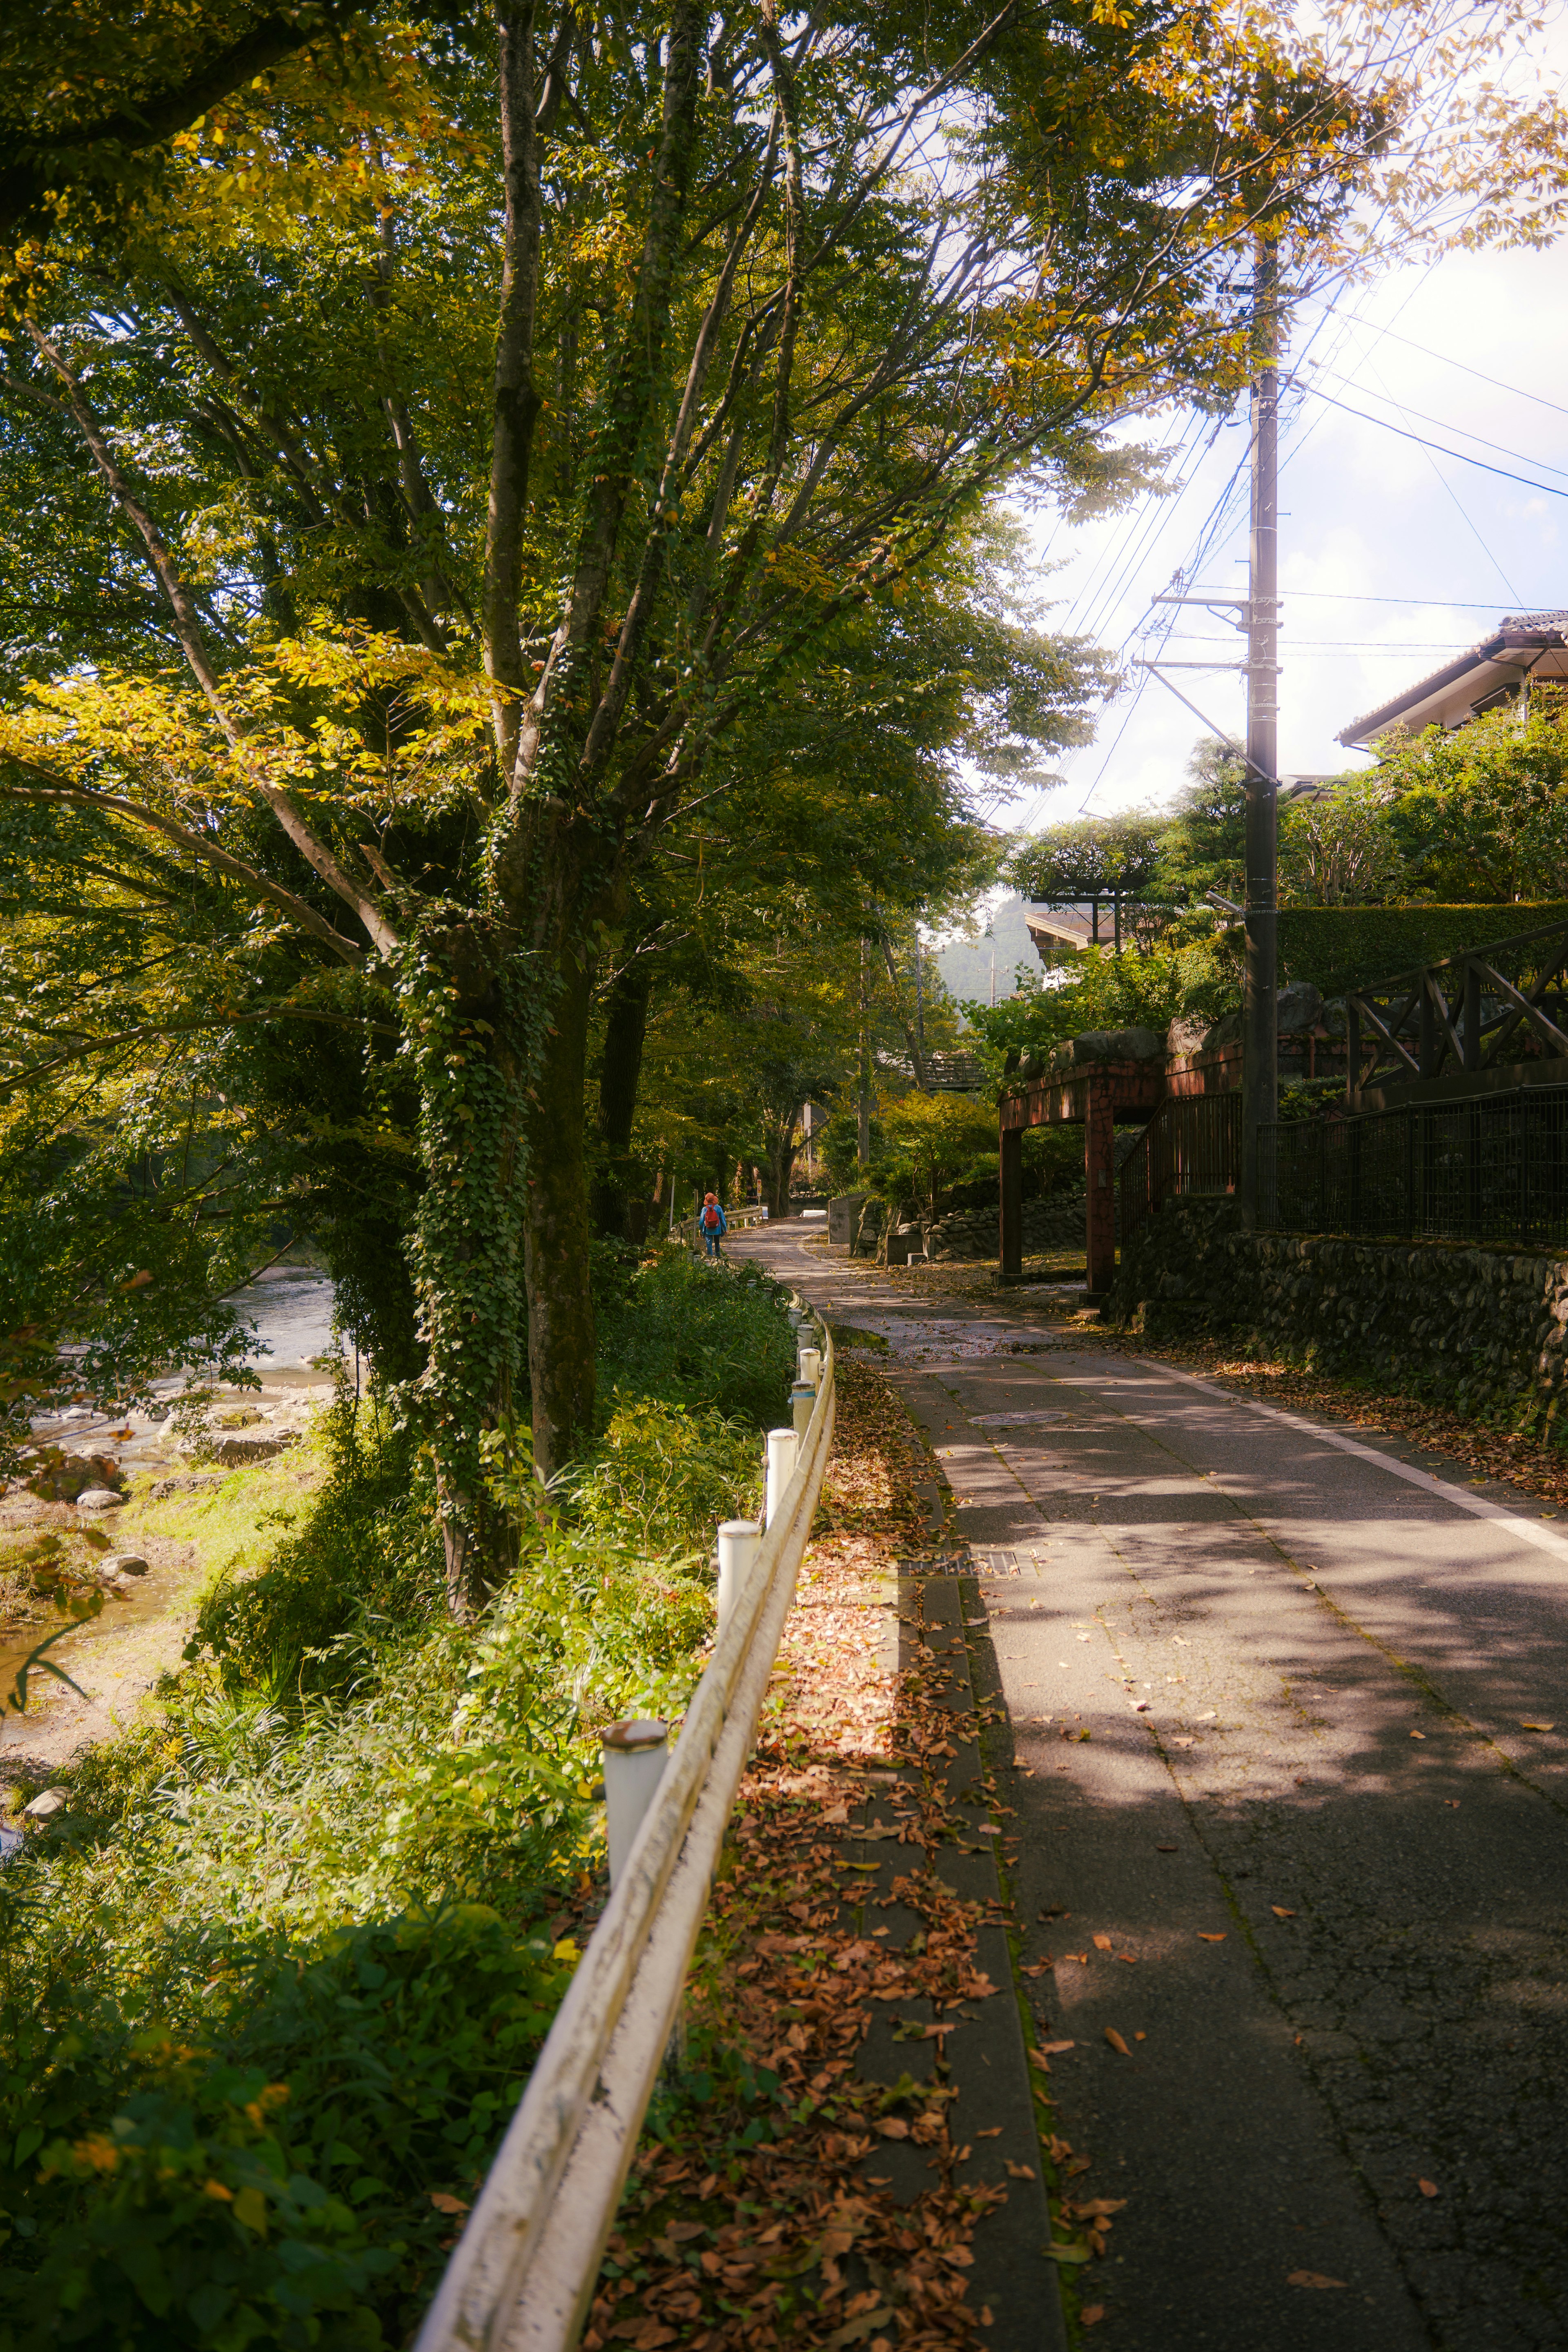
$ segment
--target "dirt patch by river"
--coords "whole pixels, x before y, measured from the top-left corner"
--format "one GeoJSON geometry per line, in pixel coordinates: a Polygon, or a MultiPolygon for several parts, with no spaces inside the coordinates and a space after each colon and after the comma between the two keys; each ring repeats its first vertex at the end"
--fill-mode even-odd
{"type": "Polygon", "coordinates": [[[10,1566],[0,1590],[0,1694],[9,1691],[21,1661],[61,1620],[18,1565],[20,1555],[43,1534],[57,1535],[73,1575],[89,1575],[96,1563],[128,1553],[146,1561],[146,1574],[114,1579],[100,1615],[66,1633],[48,1653],[80,1688],[73,1690],[36,1670],[29,1679],[26,1711],[0,1720],[0,1811],[8,1790],[35,1790],[76,1761],[88,1748],[125,1729],[162,1675],[178,1667],[202,1598],[219,1576],[256,1573],[322,1475],[319,1450],[310,1430],[313,1402],[295,1391],[287,1398],[260,1398],[262,1409],[306,1433],[274,1458],[224,1471],[184,1461],[171,1444],[142,1447],[126,1482],[128,1501],[87,1518],[75,1505],[39,1499],[18,1482],[0,1493],[0,1562],[10,1566]],[[109,1538],[108,1551],[90,1546],[88,1530],[109,1538]]]}

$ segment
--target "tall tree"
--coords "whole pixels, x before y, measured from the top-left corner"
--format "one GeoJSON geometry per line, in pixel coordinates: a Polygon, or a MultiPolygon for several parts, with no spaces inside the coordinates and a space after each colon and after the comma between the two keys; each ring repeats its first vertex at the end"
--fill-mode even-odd
{"type": "Polygon", "coordinates": [[[8,13],[0,104],[16,132],[8,217],[7,529],[29,539],[91,478],[98,511],[68,571],[72,611],[22,616],[39,682],[4,724],[7,793],[97,814],[116,843],[152,834],[292,929],[315,984],[361,986],[397,1027],[418,1100],[423,1181],[413,1254],[452,1595],[466,1608],[507,1568],[510,1537],[479,1476],[482,1433],[520,1410],[523,1331],[537,1462],[548,1474],[590,1434],[595,1409],[583,1097],[595,966],[641,867],[701,795],[717,746],[809,675],[843,616],[883,604],[996,485],[1022,474],[1069,501],[1133,478],[1100,441],[1107,425],[1173,398],[1226,399],[1247,363],[1237,248],[1262,224],[1310,249],[1342,215],[1395,109],[1411,113],[1441,11],[1413,6],[1356,49],[1184,5],[837,7],[784,19],[771,0],[721,14],[688,0],[590,14],[564,0],[436,10],[163,0],[139,14],[38,0],[8,13]],[[161,620],[144,637],[128,609],[152,595],[161,620]]]}

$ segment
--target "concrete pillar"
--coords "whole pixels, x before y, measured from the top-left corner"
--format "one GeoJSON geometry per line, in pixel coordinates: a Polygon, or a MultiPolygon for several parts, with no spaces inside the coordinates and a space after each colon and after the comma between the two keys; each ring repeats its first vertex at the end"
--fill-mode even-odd
{"type": "Polygon", "coordinates": [[[1002,1129],[999,1135],[999,1192],[1000,1196],[999,1272],[1004,1278],[1016,1278],[1022,1276],[1022,1129],[1002,1129]]]}
{"type": "Polygon", "coordinates": [[[1085,1122],[1086,1155],[1088,1290],[1091,1299],[1110,1292],[1115,1275],[1114,1097],[1110,1084],[1090,1081],[1086,1082],[1087,1103],[1085,1122]]]}

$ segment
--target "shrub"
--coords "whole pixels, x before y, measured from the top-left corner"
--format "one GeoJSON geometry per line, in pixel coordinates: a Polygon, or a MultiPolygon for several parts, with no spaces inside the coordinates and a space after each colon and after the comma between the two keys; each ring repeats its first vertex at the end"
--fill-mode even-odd
{"type": "Polygon", "coordinates": [[[468,1904],[338,1932],[310,1954],[261,1952],[230,1970],[217,2017],[194,2035],[184,2025],[136,2025],[110,2001],[84,2014],[62,1986],[37,2008],[13,2003],[3,2017],[5,2060],[0,2076],[0,2192],[5,2213],[0,2347],[11,2352],[72,2345],[122,2347],[367,2347],[402,2341],[524,2081],[571,1973],[573,1952],[539,1937],[520,1944],[486,1906],[468,1904]]]}
{"type": "Polygon", "coordinates": [[[796,1360],[794,1336],[784,1309],[784,1292],[753,1263],[740,1259],[710,1264],[679,1247],[666,1249],[637,1275],[625,1307],[606,1308],[602,1319],[602,1380],[607,1398],[646,1397],[688,1406],[709,1405],[759,1430],[776,1424],[786,1402],[796,1360]]]}

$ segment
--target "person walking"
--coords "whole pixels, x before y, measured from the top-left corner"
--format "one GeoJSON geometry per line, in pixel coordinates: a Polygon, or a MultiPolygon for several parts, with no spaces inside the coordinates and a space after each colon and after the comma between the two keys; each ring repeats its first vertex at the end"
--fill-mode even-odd
{"type": "Polygon", "coordinates": [[[720,1255],[720,1241],[727,1230],[727,1222],[723,1209],[715,1192],[708,1191],[699,1219],[699,1227],[705,1242],[708,1258],[714,1259],[720,1255]]]}

